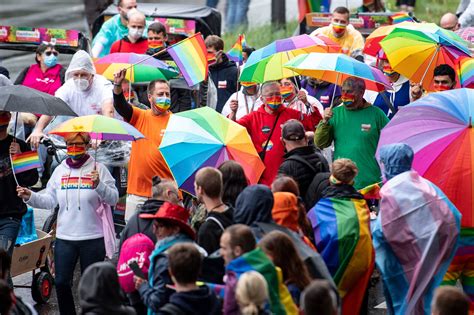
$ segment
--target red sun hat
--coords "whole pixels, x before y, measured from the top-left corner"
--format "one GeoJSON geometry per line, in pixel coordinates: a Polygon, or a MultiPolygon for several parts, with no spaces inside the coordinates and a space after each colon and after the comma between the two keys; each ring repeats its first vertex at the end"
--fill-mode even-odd
{"type": "Polygon", "coordinates": [[[179,226],[181,230],[193,239],[195,239],[195,232],[188,223],[189,215],[188,210],[178,205],[169,202],[165,202],[158,210],[155,214],[141,214],[139,217],[143,219],[153,219],[165,221],[170,222],[179,226]]]}

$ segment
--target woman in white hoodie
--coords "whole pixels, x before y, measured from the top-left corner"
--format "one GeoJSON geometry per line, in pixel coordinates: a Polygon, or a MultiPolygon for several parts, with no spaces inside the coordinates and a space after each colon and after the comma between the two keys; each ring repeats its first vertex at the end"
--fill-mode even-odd
{"type": "Polygon", "coordinates": [[[118,200],[118,192],[115,186],[115,181],[105,166],[97,162],[87,154],[90,138],[87,133],[77,133],[65,137],[68,157],[54,171],[45,189],[37,193],[22,187],[17,188],[18,195],[29,205],[36,208],[51,209],[59,205],[55,249],[55,282],[60,314],[75,314],[74,300],[71,288],[74,269],[79,258],[82,272],[91,264],[104,260],[106,253],[102,220],[97,211],[104,204],[114,206],[118,200]]]}

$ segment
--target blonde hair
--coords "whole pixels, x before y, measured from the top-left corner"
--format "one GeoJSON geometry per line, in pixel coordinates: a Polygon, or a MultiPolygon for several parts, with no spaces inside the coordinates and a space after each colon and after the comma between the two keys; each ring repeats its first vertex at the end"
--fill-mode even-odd
{"type": "Polygon", "coordinates": [[[268,300],[268,289],[266,281],[264,277],[259,273],[255,271],[248,271],[241,275],[239,279],[236,287],[236,291],[235,295],[240,308],[241,315],[258,315],[265,305],[268,300]]]}

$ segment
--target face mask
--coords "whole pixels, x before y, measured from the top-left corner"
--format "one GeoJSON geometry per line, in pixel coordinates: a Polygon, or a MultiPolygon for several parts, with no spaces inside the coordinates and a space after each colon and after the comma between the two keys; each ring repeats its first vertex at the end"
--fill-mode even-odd
{"type": "Polygon", "coordinates": [[[343,105],[348,106],[354,103],[355,99],[355,95],[352,93],[343,93],[341,97],[341,102],[342,100],[343,105]]]}
{"type": "Polygon", "coordinates": [[[81,158],[86,152],[86,146],[85,144],[83,145],[67,145],[67,153],[68,157],[74,160],[81,158]]]}
{"type": "Polygon", "coordinates": [[[52,55],[46,56],[44,58],[44,64],[49,68],[54,67],[57,63],[57,58],[54,54],[50,54],[52,55]]]}
{"type": "Polygon", "coordinates": [[[148,40],[148,47],[151,49],[156,49],[161,50],[165,46],[163,41],[159,40],[148,40]]]}
{"type": "Polygon", "coordinates": [[[216,54],[214,53],[209,53],[208,51],[207,55],[207,59],[209,67],[210,66],[214,65],[217,61],[216,54]]]}
{"type": "Polygon", "coordinates": [[[169,97],[156,97],[155,102],[155,108],[161,112],[164,112],[170,108],[171,102],[169,97]]]}
{"type": "Polygon", "coordinates": [[[89,81],[86,79],[74,79],[74,83],[77,89],[79,89],[81,91],[86,91],[89,87],[89,81]]]}
{"type": "Polygon", "coordinates": [[[276,96],[266,97],[265,98],[265,102],[268,107],[273,110],[277,110],[281,105],[282,101],[282,97],[278,95],[279,96],[275,95],[276,96]]]}
{"type": "Polygon", "coordinates": [[[450,85],[444,84],[440,84],[435,87],[435,91],[440,92],[450,90],[452,87],[450,85]]]}
{"type": "Polygon", "coordinates": [[[132,39],[136,40],[142,37],[142,36],[144,29],[142,28],[129,28],[128,34],[132,39]]]}
{"type": "Polygon", "coordinates": [[[332,21],[332,25],[333,31],[337,34],[343,34],[345,31],[348,25],[339,23],[333,22],[332,21]]]}
{"type": "Polygon", "coordinates": [[[288,100],[292,100],[294,98],[295,94],[292,87],[290,86],[282,86],[280,90],[281,94],[283,98],[283,99],[288,100]]]}

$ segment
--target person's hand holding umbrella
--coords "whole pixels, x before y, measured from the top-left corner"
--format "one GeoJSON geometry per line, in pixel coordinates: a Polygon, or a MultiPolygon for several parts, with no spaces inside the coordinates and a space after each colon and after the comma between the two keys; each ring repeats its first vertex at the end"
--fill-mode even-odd
{"type": "Polygon", "coordinates": [[[121,69],[117,71],[116,71],[113,76],[114,76],[113,84],[114,86],[114,94],[117,94],[115,95],[122,93],[122,83],[125,79],[127,71],[127,69],[121,69]]]}

